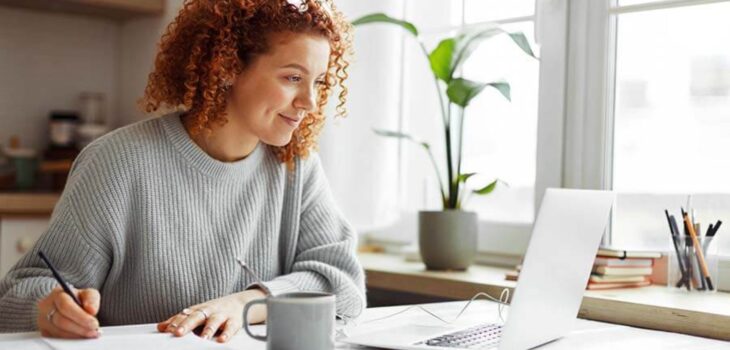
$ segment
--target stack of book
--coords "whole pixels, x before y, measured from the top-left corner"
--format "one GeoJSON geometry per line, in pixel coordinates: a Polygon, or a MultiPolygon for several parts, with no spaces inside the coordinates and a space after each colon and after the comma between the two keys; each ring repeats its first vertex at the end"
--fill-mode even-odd
{"type": "Polygon", "coordinates": [[[660,258],[661,254],[657,252],[629,251],[606,248],[601,248],[599,250],[592,269],[592,273],[588,282],[587,289],[592,290],[627,288],[633,288],[647,286],[651,284],[650,276],[653,272],[654,259],[660,258]]]}

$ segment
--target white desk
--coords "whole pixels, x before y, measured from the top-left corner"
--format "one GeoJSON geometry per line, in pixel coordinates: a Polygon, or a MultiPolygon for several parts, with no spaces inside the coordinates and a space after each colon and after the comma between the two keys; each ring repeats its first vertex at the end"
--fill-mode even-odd
{"type": "MultiPolygon", "coordinates": [[[[578,319],[574,329],[568,336],[539,348],[547,350],[568,349],[678,349],[686,350],[703,349],[730,349],[730,342],[716,340],[680,334],[641,329],[631,327],[578,319]]],[[[101,345],[106,350],[112,350],[117,347],[125,349],[134,348],[138,350],[151,348],[158,349],[239,349],[262,350],[266,348],[265,343],[249,338],[243,330],[228,343],[222,344],[202,340],[193,335],[188,339],[178,339],[166,334],[157,333],[154,324],[114,327],[104,327],[102,337],[106,338],[104,345],[94,340],[89,340],[54,342],[58,349],[98,349],[101,345]]],[[[359,326],[345,329],[348,334],[354,335],[375,329],[387,329],[397,324],[439,322],[420,310],[414,309],[386,320],[367,322],[402,311],[406,306],[367,309],[357,321],[359,326]]],[[[12,349],[45,350],[54,349],[47,340],[40,337],[37,332],[26,333],[0,334],[0,349],[12,349]]],[[[486,301],[477,301],[460,320],[465,320],[470,317],[492,317],[488,321],[497,319],[496,304],[486,301]]],[[[427,309],[449,320],[455,316],[450,310],[459,310],[445,303],[425,305],[427,309]]],[[[338,344],[337,349],[367,349],[362,347],[338,344]]],[[[256,334],[264,332],[264,326],[254,326],[256,334]]],[[[464,302],[453,302],[462,306],[464,302]]]]}

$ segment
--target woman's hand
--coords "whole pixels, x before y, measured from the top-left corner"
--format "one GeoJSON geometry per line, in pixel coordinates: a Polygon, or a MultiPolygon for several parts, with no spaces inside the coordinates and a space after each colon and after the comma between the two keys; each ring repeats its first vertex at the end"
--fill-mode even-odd
{"type": "MultiPolygon", "coordinates": [[[[219,329],[222,333],[216,338],[218,342],[225,342],[232,338],[243,326],[243,309],[246,303],[252,300],[265,298],[266,294],[258,289],[253,289],[230,295],[186,308],[179,313],[162,322],[158,323],[157,328],[159,332],[168,332],[178,336],[183,336],[197,327],[205,325],[200,335],[203,339],[210,339],[219,329]]],[[[249,320],[253,323],[263,322],[266,318],[265,309],[258,305],[250,309],[249,320]]]]}
{"type": "Polygon", "coordinates": [[[48,296],[38,302],[37,306],[38,310],[37,323],[38,328],[42,336],[48,337],[67,338],[96,338],[100,335],[99,323],[96,317],[99,309],[100,301],[100,293],[95,289],[84,289],[78,290],[71,288],[83,306],[83,308],[78,306],[74,300],[67,294],[63,290],[59,285],[51,291],[48,296]]]}

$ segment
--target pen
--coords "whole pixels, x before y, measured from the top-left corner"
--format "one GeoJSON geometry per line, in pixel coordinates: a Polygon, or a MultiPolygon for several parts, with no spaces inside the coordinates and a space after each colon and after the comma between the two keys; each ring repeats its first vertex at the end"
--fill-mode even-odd
{"type": "Polygon", "coordinates": [[[708,248],[719,227],[722,223],[722,221],[718,220],[718,221],[713,227],[713,224],[710,224],[704,239],[703,243],[703,252],[706,256],[707,254],[708,248]]]}
{"type": "MultiPolygon", "coordinates": [[[[680,245],[679,239],[676,227],[676,222],[674,221],[674,217],[669,215],[668,211],[665,208],[665,213],[669,226],[673,244],[675,251],[677,255],[677,259],[679,266],[681,277],[679,281],[677,282],[676,287],[680,288],[681,286],[685,284],[686,278],[686,270],[679,247],[680,245]]],[[[689,284],[687,284],[687,288],[689,289],[689,284]]]]}
{"type": "Polygon", "coordinates": [[[709,290],[714,290],[710,275],[705,261],[703,253],[696,234],[688,216],[686,212],[682,208],[682,212],[685,222],[688,227],[689,232],[692,239],[695,250],[697,254],[698,261],[700,265],[702,274],[704,275],[704,281],[706,281],[709,290]]]}
{"type": "Polygon", "coordinates": [[[681,287],[682,284],[685,284],[688,290],[691,290],[691,286],[690,282],[691,278],[691,272],[690,263],[687,258],[686,250],[687,246],[683,240],[679,230],[678,225],[673,215],[670,215],[671,226],[675,233],[675,237],[677,241],[679,247],[682,253],[678,258],[680,260],[684,263],[685,274],[676,287],[681,287]]]}
{"type": "Polygon", "coordinates": [[[254,277],[255,281],[260,287],[264,288],[264,286],[263,282],[255,271],[254,271],[240,258],[236,258],[236,259],[241,267],[254,277]]]}
{"type": "Polygon", "coordinates": [[[716,224],[715,224],[713,229],[712,236],[716,236],[715,235],[722,223],[721,219],[720,221],[719,219],[716,224]]]}
{"type": "Polygon", "coordinates": [[[39,251],[38,254],[40,257],[50,269],[54,277],[61,286],[66,293],[75,301],[77,305],[83,308],[80,302],[74,293],[73,293],[68,285],[55,268],[50,261],[42,251],[39,251]]]}

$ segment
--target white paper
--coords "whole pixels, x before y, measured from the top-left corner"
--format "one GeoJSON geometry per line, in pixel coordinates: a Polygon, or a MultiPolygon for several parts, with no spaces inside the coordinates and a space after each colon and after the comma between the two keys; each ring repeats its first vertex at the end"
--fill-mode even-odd
{"type": "Polygon", "coordinates": [[[157,334],[117,335],[110,335],[102,334],[99,338],[93,339],[70,340],[64,339],[42,338],[53,349],[58,350],[75,349],[73,350],[95,349],[113,350],[118,349],[122,350],[139,349],[154,349],[158,350],[169,349],[181,350],[192,349],[199,349],[203,350],[212,349],[235,349],[228,344],[224,344],[218,343],[212,340],[205,340],[193,334],[189,334],[182,337],[176,337],[168,333],[166,334],[161,333],[157,334]]]}

